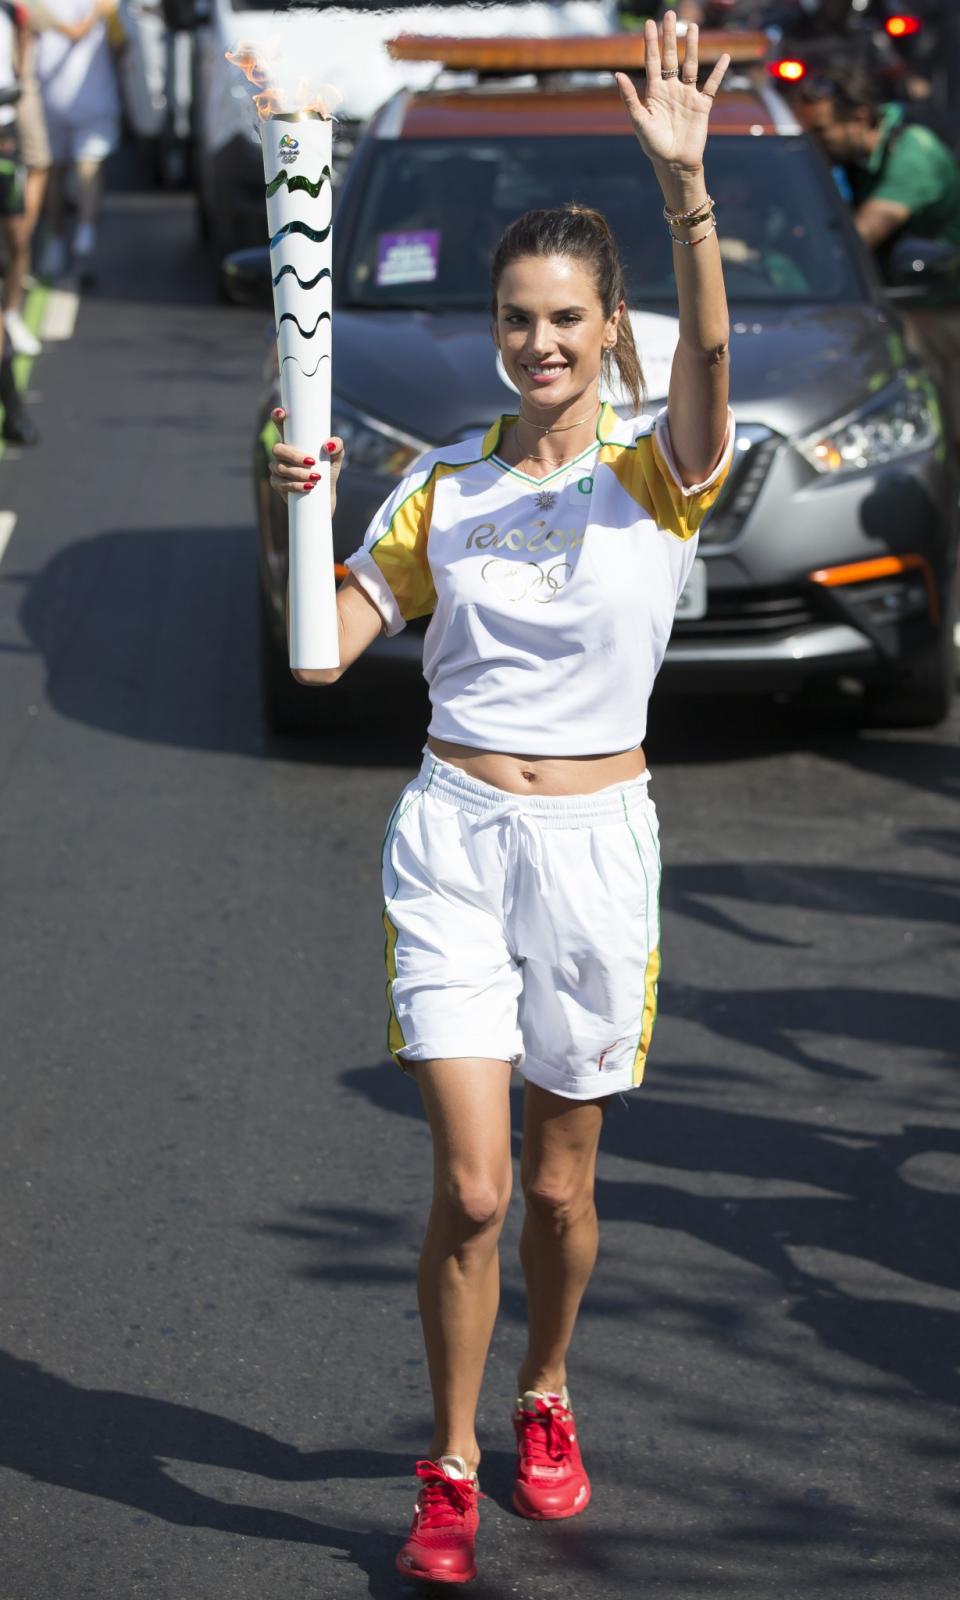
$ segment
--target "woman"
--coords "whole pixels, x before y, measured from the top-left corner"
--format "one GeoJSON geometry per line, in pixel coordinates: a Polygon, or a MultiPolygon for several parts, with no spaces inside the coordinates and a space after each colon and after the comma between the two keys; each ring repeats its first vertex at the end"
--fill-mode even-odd
{"type": "Polygon", "coordinates": [[[89,0],[43,0],[50,22],[39,38],[36,63],[52,159],[47,200],[47,239],[42,274],[53,281],[66,269],[69,254],[81,285],[93,283],[95,274],[96,227],[102,191],[102,166],[119,142],[120,102],[114,56],[123,46],[123,36],[115,0],[96,5],[91,15],[89,0]],[[67,175],[72,168],[77,196],[77,222],[69,248],[64,234],[67,175]]]}
{"type": "MultiPolygon", "coordinates": [[[[721,487],[733,448],[728,409],[728,323],[719,250],[702,164],[710,108],[729,61],[724,56],[699,92],[695,27],[679,72],[674,13],[665,16],[661,56],[655,24],[646,23],[647,99],[618,73],[624,107],[661,185],[673,237],[681,326],[665,413],[623,422],[598,396],[610,359],[639,407],[640,378],[614,242],[602,217],[577,206],[529,214],[508,227],[493,257],[494,340],[520,397],[519,417],[501,419],[485,437],[427,453],[378,515],[338,594],[341,669],[297,674],[306,683],[332,683],[377,635],[433,611],[423,659],[434,705],[423,769],[396,805],[383,850],[392,1053],[416,1077],[434,1138],[436,1180],[417,1284],[436,1418],[411,1533],[396,1562],[404,1575],[424,1581],[464,1582],[475,1575],[479,1454],[474,1416],[498,1299],[498,1240],[511,1188],[508,1082],[514,1064],[526,1079],[521,1173],[527,1208],[520,1251],[528,1289],[529,1345],[518,1370],[516,1511],[534,1519],[575,1516],[591,1498],[566,1387],[566,1353],[598,1246],[593,1191],[598,1140],[609,1095],[639,1083],[654,1021],[658,969],[658,837],[641,744],[650,689],[695,552],[695,529],[721,487]]],[[[315,461],[288,444],[276,444],[271,478],[280,492],[312,493],[315,461]]],[[[343,445],[326,444],[336,473],[343,445]]]]}

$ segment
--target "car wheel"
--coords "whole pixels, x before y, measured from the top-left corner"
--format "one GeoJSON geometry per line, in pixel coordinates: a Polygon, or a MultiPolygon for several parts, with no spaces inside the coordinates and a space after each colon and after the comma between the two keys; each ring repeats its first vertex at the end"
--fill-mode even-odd
{"type": "Polygon", "coordinates": [[[954,631],[956,615],[955,603],[946,606],[937,632],[930,644],[907,663],[904,676],[893,684],[868,687],[865,698],[865,714],[869,725],[893,727],[924,727],[937,725],[949,715],[954,693],[957,667],[954,631]]]}
{"type": "Polygon", "coordinates": [[[261,590],[260,614],[261,694],[264,718],[270,732],[280,737],[301,737],[346,730],[356,725],[359,708],[353,686],[342,683],[327,687],[308,687],[298,683],[290,671],[286,649],[278,643],[266,600],[261,590]]]}

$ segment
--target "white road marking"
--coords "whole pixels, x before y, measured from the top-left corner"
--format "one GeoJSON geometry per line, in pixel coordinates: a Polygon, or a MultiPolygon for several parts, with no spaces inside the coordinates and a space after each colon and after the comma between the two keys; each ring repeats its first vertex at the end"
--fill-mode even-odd
{"type": "Polygon", "coordinates": [[[0,562],[15,527],[17,519],[16,513],[9,511],[0,511],[0,562]]]}
{"type": "Polygon", "coordinates": [[[52,342],[69,340],[73,336],[81,297],[76,292],[64,289],[50,289],[45,305],[39,335],[42,342],[52,342]]]}

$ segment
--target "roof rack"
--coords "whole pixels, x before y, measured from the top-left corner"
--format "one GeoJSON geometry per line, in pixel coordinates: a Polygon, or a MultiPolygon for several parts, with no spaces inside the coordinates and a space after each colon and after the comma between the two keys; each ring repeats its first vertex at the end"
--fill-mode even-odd
{"type": "MultiPolygon", "coordinates": [[[[472,70],[480,74],[504,74],[643,69],[645,57],[645,38],[636,32],[596,36],[462,38],[405,34],[388,41],[387,51],[395,61],[434,62],[449,70],[472,70]]],[[[734,63],[762,62],[769,51],[769,40],[763,32],[727,32],[708,29],[700,34],[699,55],[700,65],[712,65],[726,52],[734,63]]],[[[678,57],[682,62],[685,52],[683,40],[678,38],[678,57]]]]}

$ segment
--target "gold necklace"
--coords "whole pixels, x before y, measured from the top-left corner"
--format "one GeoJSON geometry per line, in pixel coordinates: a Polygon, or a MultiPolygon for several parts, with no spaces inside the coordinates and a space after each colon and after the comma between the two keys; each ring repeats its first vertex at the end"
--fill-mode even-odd
{"type": "Polygon", "coordinates": [[[518,415],[518,420],[523,422],[539,431],[544,435],[556,432],[569,431],[585,422],[593,413],[598,413],[602,406],[602,402],[597,401],[591,413],[586,413],[583,417],[574,420],[571,424],[544,427],[525,417],[521,410],[518,415]]]}
{"type": "MultiPolygon", "coordinates": [[[[571,423],[553,428],[536,424],[524,417],[521,411],[518,415],[518,420],[538,429],[545,436],[554,432],[569,431],[579,426],[590,418],[591,412],[571,423]]],[[[525,461],[536,462],[547,467],[552,471],[558,470],[569,463],[567,459],[556,461],[532,455],[524,455],[519,459],[518,466],[525,461]]],[[[597,415],[602,407],[602,402],[598,401],[596,405],[597,415]]],[[[568,460],[578,459],[576,455],[568,460]]]]}

